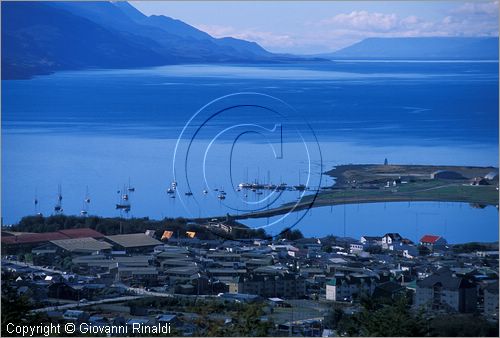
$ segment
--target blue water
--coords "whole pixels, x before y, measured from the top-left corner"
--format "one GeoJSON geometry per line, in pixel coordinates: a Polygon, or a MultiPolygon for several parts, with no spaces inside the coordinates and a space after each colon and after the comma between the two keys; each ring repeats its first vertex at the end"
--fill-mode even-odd
{"type": "MultiPolygon", "coordinates": [[[[205,65],[173,66],[134,70],[99,70],[58,73],[23,81],[2,81],[2,217],[5,224],[14,223],[25,215],[35,213],[33,199],[36,194],[40,202],[38,211],[49,215],[55,203],[58,184],[62,184],[66,214],[79,214],[87,188],[92,199],[89,213],[107,216],[118,215],[114,207],[118,197],[117,193],[129,179],[136,190],[132,197],[131,216],[158,218],[169,216],[206,216],[240,212],[296,200],[301,195],[297,192],[286,192],[280,196],[256,195],[248,191],[247,197],[232,188],[241,181],[250,181],[296,184],[305,183],[312,187],[331,185],[333,180],[324,177],[319,181],[321,171],[342,163],[381,163],[386,156],[391,163],[478,165],[498,166],[498,63],[464,62],[417,62],[399,63],[359,61],[300,65],[221,66],[205,65]],[[291,109],[264,97],[251,97],[252,104],[273,105],[284,117],[256,107],[235,108],[211,118],[198,134],[194,133],[210,109],[194,117],[177,148],[180,154],[188,148],[190,137],[194,136],[186,162],[176,163],[180,195],[175,199],[169,199],[165,192],[173,178],[173,159],[177,138],[188,120],[205,104],[222,96],[240,92],[258,92],[283,100],[291,109]],[[207,152],[207,147],[220,131],[237,125],[259,125],[250,132],[242,134],[231,153],[231,141],[241,130],[231,129],[219,136],[207,152]],[[228,191],[226,201],[217,200],[216,188],[228,191]],[[278,125],[283,130],[281,135],[272,129],[278,125]],[[194,193],[192,198],[183,195],[188,189],[194,193]],[[276,158],[275,150],[282,152],[283,158],[276,158]],[[228,167],[232,168],[232,180],[228,179],[228,167]],[[210,191],[205,197],[201,192],[204,188],[210,191]]],[[[472,209],[473,218],[467,218],[455,208],[439,208],[437,216],[447,220],[449,233],[472,235],[473,231],[466,226],[454,227],[453,223],[478,222],[485,225],[479,237],[498,239],[498,215],[495,208],[474,209],[462,204],[460,211],[472,209]]],[[[317,219],[313,233],[328,233],[330,216],[316,209],[297,225],[305,228],[308,216],[317,219]]],[[[405,210],[395,208],[385,220],[388,227],[415,226],[400,223],[405,210]]],[[[294,218],[289,217],[267,228],[271,232],[278,231],[294,218]]],[[[387,213],[387,205],[374,204],[369,207],[375,214],[387,213]]],[[[225,106],[246,101],[238,97],[230,97],[218,105],[225,106]]],[[[360,213],[359,224],[370,223],[374,217],[360,213]]],[[[250,225],[264,226],[267,220],[253,220],[250,225]]],[[[416,204],[411,206],[411,213],[425,208],[416,204]]]]}
{"type": "MultiPolygon", "coordinates": [[[[358,239],[362,236],[382,236],[386,233],[397,232],[417,243],[424,234],[438,234],[442,236],[450,243],[463,243],[473,241],[489,242],[498,240],[498,224],[494,224],[498,217],[498,212],[496,208],[491,206],[484,209],[474,208],[467,204],[446,202],[437,203],[431,202],[397,202],[393,203],[358,204],[352,205],[314,208],[305,216],[297,226],[306,237],[317,237],[330,235],[351,237],[358,239]]],[[[265,226],[266,221],[252,219],[244,222],[250,226],[265,226]]],[[[275,218],[270,218],[269,223],[273,222],[275,218]]],[[[292,218],[298,216],[292,214],[292,218]]]]}

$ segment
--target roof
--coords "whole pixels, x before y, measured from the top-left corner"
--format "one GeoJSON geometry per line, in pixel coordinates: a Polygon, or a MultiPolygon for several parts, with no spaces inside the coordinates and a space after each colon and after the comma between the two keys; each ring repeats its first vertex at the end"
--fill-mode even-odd
{"type": "Polygon", "coordinates": [[[48,242],[52,240],[65,239],[69,237],[59,232],[49,232],[47,233],[24,234],[22,235],[16,236],[2,237],[0,241],[4,244],[26,244],[44,242],[48,242]]]}
{"type": "Polygon", "coordinates": [[[104,237],[104,235],[96,231],[89,228],[80,228],[78,229],[70,229],[62,230],[55,232],[33,233],[24,233],[19,235],[13,236],[2,236],[1,239],[2,244],[12,245],[17,244],[32,244],[57,240],[76,238],[90,237],[95,238],[100,238],[104,237]]]}
{"type": "Polygon", "coordinates": [[[162,314],[164,315],[160,315],[156,318],[158,321],[169,322],[174,320],[178,317],[174,314],[162,314]]]}
{"type": "Polygon", "coordinates": [[[442,236],[432,235],[424,235],[420,240],[420,242],[425,243],[429,243],[433,244],[437,242],[441,237],[442,236]]]}
{"type": "Polygon", "coordinates": [[[127,325],[140,324],[146,324],[150,322],[151,321],[147,318],[132,318],[127,321],[127,325]]]}
{"type": "Polygon", "coordinates": [[[134,233],[136,234],[114,235],[110,236],[106,236],[106,239],[122,247],[129,248],[151,246],[161,245],[161,242],[143,233],[134,233]]]}
{"type": "Polygon", "coordinates": [[[398,233],[387,233],[382,237],[389,237],[393,240],[401,240],[402,238],[402,236],[398,233]]]}
{"type": "Polygon", "coordinates": [[[459,173],[454,171],[448,170],[438,170],[431,173],[431,178],[437,176],[441,178],[458,179],[463,179],[464,177],[459,173]]]}
{"type": "Polygon", "coordinates": [[[336,278],[334,278],[330,280],[327,282],[327,285],[334,286],[336,286],[337,282],[336,284],[336,278]]]}
{"type": "Polygon", "coordinates": [[[66,310],[63,315],[65,317],[78,317],[85,313],[84,311],[78,310],[66,310]]]}
{"type": "Polygon", "coordinates": [[[498,172],[493,171],[491,172],[486,175],[485,174],[485,179],[492,180],[498,177],[498,172]]]}
{"type": "Polygon", "coordinates": [[[59,232],[71,238],[91,237],[94,238],[103,238],[104,236],[103,234],[99,232],[89,228],[73,228],[75,229],[70,229],[60,230],[59,232]]]}
{"type": "Polygon", "coordinates": [[[443,288],[449,290],[458,291],[460,288],[473,287],[473,285],[469,283],[463,278],[455,277],[449,268],[441,268],[433,274],[426,278],[417,282],[417,287],[426,288],[432,288],[436,284],[440,283],[443,288]]]}
{"type": "Polygon", "coordinates": [[[103,241],[99,241],[93,238],[89,237],[83,238],[75,238],[69,239],[55,240],[51,241],[51,243],[67,251],[73,252],[78,251],[97,251],[109,249],[113,246],[108,243],[103,241]]]}
{"type": "Polygon", "coordinates": [[[405,287],[400,285],[400,284],[393,281],[390,281],[376,285],[376,289],[379,289],[385,292],[391,293],[398,292],[406,289],[405,288],[405,287]]]}
{"type": "Polygon", "coordinates": [[[199,272],[199,268],[196,266],[184,266],[182,267],[177,267],[171,268],[166,271],[166,274],[178,274],[191,275],[195,273],[199,272]]]}
{"type": "Polygon", "coordinates": [[[121,272],[131,272],[133,276],[134,275],[155,275],[159,274],[155,267],[118,267],[118,271],[121,272]]]}
{"type": "Polygon", "coordinates": [[[381,241],[382,239],[382,237],[378,236],[364,236],[360,237],[366,239],[364,240],[373,241],[381,241]]]}

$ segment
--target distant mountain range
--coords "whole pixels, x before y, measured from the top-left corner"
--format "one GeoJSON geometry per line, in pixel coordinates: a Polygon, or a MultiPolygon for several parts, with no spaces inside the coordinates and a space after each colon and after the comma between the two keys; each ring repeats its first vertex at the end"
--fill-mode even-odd
{"type": "Polygon", "coordinates": [[[498,60],[499,41],[497,37],[424,37],[419,38],[414,37],[410,38],[369,38],[333,53],[317,55],[317,56],[332,59],[409,59],[416,60],[421,59],[434,60],[438,59],[453,60],[461,59],[464,60],[498,60]]]}
{"type": "Polygon", "coordinates": [[[181,21],[164,16],[146,16],[126,2],[94,2],[2,2],[2,79],[20,79],[61,70],[96,68],[130,68],[182,63],[211,63],[232,62],[236,63],[285,62],[304,60],[304,57],[270,53],[256,43],[234,38],[215,38],[181,21]]]}
{"type": "Polygon", "coordinates": [[[498,38],[370,38],[333,53],[314,56],[299,56],[288,54],[277,54],[269,52],[256,43],[230,37],[216,38],[181,21],[160,15],[146,16],[126,2],[2,2],[2,79],[23,79],[38,75],[48,74],[60,70],[73,70],[95,68],[132,68],[187,63],[263,63],[312,61],[336,58],[443,59],[498,59],[498,38]]]}

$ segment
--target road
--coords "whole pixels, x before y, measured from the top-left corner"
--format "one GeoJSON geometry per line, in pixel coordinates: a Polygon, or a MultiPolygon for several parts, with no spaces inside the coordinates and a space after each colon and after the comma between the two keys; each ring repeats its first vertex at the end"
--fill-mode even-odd
{"type": "Polygon", "coordinates": [[[31,310],[30,312],[34,313],[43,312],[65,310],[87,306],[96,305],[115,302],[120,302],[132,300],[137,299],[144,297],[145,296],[123,296],[119,297],[111,298],[95,301],[77,302],[70,304],[68,304],[53,306],[31,310]]]}

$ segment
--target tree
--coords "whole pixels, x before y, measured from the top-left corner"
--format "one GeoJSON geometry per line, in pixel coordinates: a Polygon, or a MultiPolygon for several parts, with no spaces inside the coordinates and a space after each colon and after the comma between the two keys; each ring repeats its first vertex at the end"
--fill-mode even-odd
{"type": "Polygon", "coordinates": [[[7,324],[11,323],[15,325],[30,325],[35,326],[48,321],[48,319],[45,314],[38,313],[34,314],[29,312],[35,307],[29,299],[29,298],[23,295],[19,296],[15,289],[11,287],[4,282],[8,276],[4,275],[2,276],[1,317],[2,326],[1,333],[2,336],[12,336],[7,331],[7,324]]]}
{"type": "Polygon", "coordinates": [[[385,304],[381,304],[367,298],[362,300],[363,310],[359,313],[349,316],[342,314],[333,315],[333,320],[337,320],[336,328],[341,334],[345,334],[351,336],[355,335],[368,336],[424,336],[427,332],[427,326],[421,314],[415,314],[411,313],[406,297],[401,297],[392,303],[385,304]]]}
{"type": "Polygon", "coordinates": [[[492,323],[479,316],[469,315],[446,315],[444,316],[440,316],[433,319],[430,324],[430,335],[435,336],[450,336],[448,337],[457,336],[489,336],[498,337],[499,330],[498,329],[498,323],[492,323]]]}
{"type": "Polygon", "coordinates": [[[304,238],[304,237],[300,230],[297,229],[293,230],[289,229],[291,228],[286,228],[280,233],[279,237],[280,239],[284,239],[292,241],[304,238]]]}

